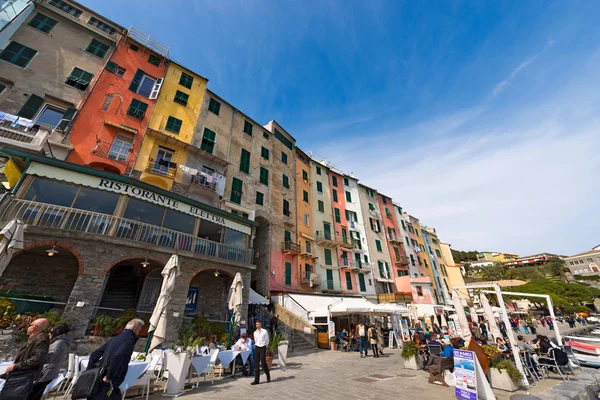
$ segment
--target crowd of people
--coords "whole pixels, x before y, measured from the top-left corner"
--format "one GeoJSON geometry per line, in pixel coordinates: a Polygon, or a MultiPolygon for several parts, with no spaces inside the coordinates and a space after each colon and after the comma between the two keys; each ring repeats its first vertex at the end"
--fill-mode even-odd
{"type": "Polygon", "coordinates": [[[381,326],[360,321],[356,325],[352,324],[350,325],[350,329],[343,328],[339,333],[335,339],[336,342],[339,346],[340,350],[347,351],[358,351],[360,355],[360,358],[367,357],[369,349],[372,351],[374,357],[376,358],[384,354],[383,350],[384,346],[384,335],[381,326]]]}

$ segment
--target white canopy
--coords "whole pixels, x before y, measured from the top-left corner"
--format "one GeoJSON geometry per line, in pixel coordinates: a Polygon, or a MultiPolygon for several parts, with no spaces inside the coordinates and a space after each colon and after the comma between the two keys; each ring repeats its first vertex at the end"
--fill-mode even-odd
{"type": "Polygon", "coordinates": [[[268,305],[270,301],[256,292],[252,289],[250,287],[249,298],[249,304],[253,304],[268,305]]]}
{"type": "Polygon", "coordinates": [[[331,306],[330,311],[331,315],[341,315],[359,313],[387,314],[394,313],[403,313],[408,314],[409,310],[406,308],[393,303],[377,304],[371,302],[363,298],[342,298],[339,303],[331,306]]]}

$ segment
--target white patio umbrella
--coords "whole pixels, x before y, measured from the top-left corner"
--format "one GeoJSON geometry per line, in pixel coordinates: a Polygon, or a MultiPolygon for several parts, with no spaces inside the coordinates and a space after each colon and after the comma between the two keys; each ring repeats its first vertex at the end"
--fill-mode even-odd
{"type": "Polygon", "coordinates": [[[502,337],[498,325],[497,325],[493,310],[487,298],[484,293],[480,293],[480,302],[482,306],[484,312],[489,326],[489,332],[495,340],[498,337],[502,337]]]}
{"type": "Polygon", "coordinates": [[[478,324],[479,320],[476,312],[475,307],[471,307],[470,309],[470,313],[472,324],[478,324]]]}
{"type": "Polygon", "coordinates": [[[468,320],[465,313],[461,300],[456,290],[453,290],[452,299],[453,304],[455,309],[459,324],[459,329],[460,327],[461,332],[460,336],[468,343],[471,336],[471,333],[469,327],[468,320]]]}
{"type": "Polygon", "coordinates": [[[149,337],[151,332],[152,336],[151,343],[148,351],[159,345],[161,343],[166,339],[167,321],[167,306],[171,298],[171,293],[175,286],[175,279],[181,274],[177,255],[172,255],[171,257],[163,269],[161,273],[163,280],[159,297],[150,320],[149,333],[149,337]]]}
{"type": "Polygon", "coordinates": [[[228,308],[233,311],[234,316],[233,320],[234,326],[240,319],[240,311],[243,300],[242,298],[243,284],[242,278],[239,272],[235,274],[231,287],[231,294],[229,300],[228,308]]]}
{"type": "Polygon", "coordinates": [[[0,276],[1,276],[13,257],[14,253],[23,249],[24,245],[24,229],[25,225],[23,221],[16,219],[10,221],[0,232],[2,238],[0,242],[0,276]]]}

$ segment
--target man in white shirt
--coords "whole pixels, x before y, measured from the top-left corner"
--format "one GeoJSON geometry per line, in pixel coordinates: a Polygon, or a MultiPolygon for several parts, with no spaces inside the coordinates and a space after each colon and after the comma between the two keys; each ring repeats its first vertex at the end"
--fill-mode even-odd
{"type": "Polygon", "coordinates": [[[254,346],[255,368],[255,379],[250,385],[255,385],[259,384],[260,370],[261,364],[266,376],[268,382],[270,382],[270,375],[268,367],[266,361],[266,350],[269,343],[269,335],[267,330],[262,328],[262,324],[261,321],[256,321],[256,329],[254,333],[254,346]]]}
{"type": "MultiPolygon", "coordinates": [[[[248,338],[247,333],[243,333],[240,338],[233,347],[234,350],[241,351],[245,351],[252,350],[252,341],[248,338]]],[[[244,363],[242,359],[241,355],[237,355],[236,359],[236,363],[241,367],[242,372],[244,376],[249,376],[247,371],[244,363]]],[[[251,374],[253,367],[252,353],[249,355],[251,367],[251,374]]]]}

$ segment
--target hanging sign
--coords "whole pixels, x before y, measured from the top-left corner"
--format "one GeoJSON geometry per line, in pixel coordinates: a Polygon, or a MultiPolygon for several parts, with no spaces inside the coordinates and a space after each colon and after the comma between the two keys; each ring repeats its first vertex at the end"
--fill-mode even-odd
{"type": "Polygon", "coordinates": [[[455,389],[455,397],[462,400],[477,400],[477,381],[475,369],[475,355],[473,351],[454,350],[454,367],[455,389]]]}
{"type": "Polygon", "coordinates": [[[186,301],[185,308],[185,312],[188,313],[192,313],[196,312],[197,308],[197,304],[199,295],[199,288],[195,287],[190,287],[188,290],[188,295],[186,301]]]}

